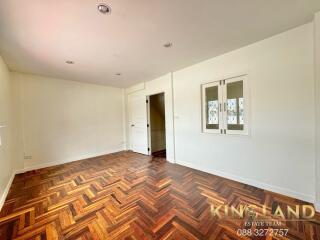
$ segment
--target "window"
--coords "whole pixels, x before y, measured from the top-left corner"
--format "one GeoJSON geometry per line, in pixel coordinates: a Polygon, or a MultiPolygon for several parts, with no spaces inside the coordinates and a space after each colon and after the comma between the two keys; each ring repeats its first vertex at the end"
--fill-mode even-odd
{"type": "Polygon", "coordinates": [[[247,116],[248,108],[248,100],[246,86],[247,85],[246,76],[242,76],[240,77],[232,78],[219,81],[203,85],[202,85],[203,119],[203,132],[226,134],[248,134],[248,120],[247,116]]]}
{"type": "Polygon", "coordinates": [[[214,130],[219,131],[219,83],[211,83],[213,84],[208,84],[206,88],[204,88],[205,102],[206,106],[205,107],[206,110],[205,115],[206,113],[205,120],[205,125],[206,129],[214,130]]]}
{"type": "Polygon", "coordinates": [[[204,108],[202,108],[206,110],[204,112],[205,116],[203,116],[204,124],[203,122],[204,128],[208,130],[208,132],[219,132],[220,130],[220,122],[221,116],[220,112],[219,99],[221,94],[221,90],[219,86],[219,82],[213,82],[215,83],[206,84],[202,89],[202,95],[203,95],[205,99],[203,100],[204,104],[204,108]]]}

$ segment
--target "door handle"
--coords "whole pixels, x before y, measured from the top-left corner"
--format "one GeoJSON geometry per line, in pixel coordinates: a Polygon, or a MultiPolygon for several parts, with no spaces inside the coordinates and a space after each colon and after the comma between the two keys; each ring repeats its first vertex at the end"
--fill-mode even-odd
{"type": "Polygon", "coordinates": [[[131,127],[134,127],[136,125],[132,124],[131,123],[131,127]]]}

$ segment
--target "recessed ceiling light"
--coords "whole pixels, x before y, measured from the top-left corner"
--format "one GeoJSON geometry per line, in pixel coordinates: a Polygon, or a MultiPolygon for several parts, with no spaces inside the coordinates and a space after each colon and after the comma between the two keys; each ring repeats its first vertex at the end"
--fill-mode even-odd
{"type": "Polygon", "coordinates": [[[169,48],[173,46],[173,43],[172,42],[168,42],[163,45],[165,48],[169,48]]]}
{"type": "Polygon", "coordinates": [[[74,64],[74,62],[70,60],[67,60],[66,63],[69,64],[74,64]]]}
{"type": "Polygon", "coordinates": [[[105,4],[99,4],[98,7],[99,12],[103,14],[110,14],[111,12],[111,7],[105,4]]]}

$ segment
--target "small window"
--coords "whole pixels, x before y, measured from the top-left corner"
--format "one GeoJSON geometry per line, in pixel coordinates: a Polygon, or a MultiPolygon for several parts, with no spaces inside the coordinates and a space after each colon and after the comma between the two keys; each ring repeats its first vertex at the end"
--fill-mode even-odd
{"type": "Polygon", "coordinates": [[[220,131],[219,130],[219,102],[219,84],[217,83],[211,83],[213,84],[208,84],[206,88],[203,89],[205,98],[204,100],[205,104],[205,118],[204,120],[205,128],[214,132],[220,131]]]}
{"type": "Polygon", "coordinates": [[[247,113],[248,111],[248,100],[246,88],[247,81],[245,76],[227,79],[203,85],[202,84],[203,118],[203,132],[226,134],[248,134],[248,129],[247,113]]]}

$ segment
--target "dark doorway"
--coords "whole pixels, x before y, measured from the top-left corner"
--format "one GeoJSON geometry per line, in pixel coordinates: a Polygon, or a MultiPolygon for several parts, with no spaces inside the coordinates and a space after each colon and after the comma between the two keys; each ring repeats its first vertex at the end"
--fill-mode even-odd
{"type": "Polygon", "coordinates": [[[164,93],[159,93],[161,94],[152,95],[149,97],[150,105],[149,104],[150,108],[149,110],[150,114],[150,136],[151,154],[152,156],[166,158],[166,142],[165,119],[165,98],[164,93]]]}

